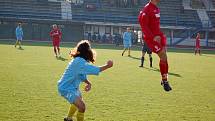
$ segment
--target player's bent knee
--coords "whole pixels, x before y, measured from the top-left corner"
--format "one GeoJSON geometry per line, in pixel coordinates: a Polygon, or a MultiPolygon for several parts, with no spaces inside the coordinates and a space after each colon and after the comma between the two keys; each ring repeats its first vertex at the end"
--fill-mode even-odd
{"type": "Polygon", "coordinates": [[[162,49],[158,54],[159,58],[164,61],[167,61],[167,57],[165,49],[162,49]]]}
{"type": "Polygon", "coordinates": [[[77,108],[79,108],[79,112],[84,113],[86,109],[86,107],[84,103],[82,104],[77,108]]]}
{"type": "Polygon", "coordinates": [[[77,97],[75,100],[74,105],[76,105],[76,107],[77,107],[79,112],[84,113],[86,109],[85,103],[84,102],[81,97],[77,97]]]}

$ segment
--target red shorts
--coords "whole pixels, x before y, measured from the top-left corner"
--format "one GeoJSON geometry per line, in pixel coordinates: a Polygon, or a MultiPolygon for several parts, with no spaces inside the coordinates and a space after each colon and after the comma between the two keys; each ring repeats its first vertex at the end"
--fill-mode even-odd
{"type": "Polygon", "coordinates": [[[196,45],[195,49],[196,47],[196,49],[200,49],[200,45],[196,45]]]}
{"type": "Polygon", "coordinates": [[[53,40],[53,46],[55,47],[59,47],[60,43],[60,41],[58,40],[53,40]]]}
{"type": "Polygon", "coordinates": [[[152,40],[149,40],[145,39],[145,41],[150,49],[153,51],[151,52],[157,53],[161,51],[162,49],[166,47],[166,37],[165,36],[161,36],[161,42],[160,43],[156,41],[152,40]]]}

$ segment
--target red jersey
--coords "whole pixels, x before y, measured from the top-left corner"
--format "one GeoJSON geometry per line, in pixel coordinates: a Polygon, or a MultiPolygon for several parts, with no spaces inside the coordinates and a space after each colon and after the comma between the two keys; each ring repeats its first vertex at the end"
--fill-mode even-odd
{"type": "Polygon", "coordinates": [[[196,39],[196,48],[200,48],[200,36],[197,36],[196,39]]]}
{"type": "Polygon", "coordinates": [[[62,34],[60,30],[58,29],[54,29],[50,32],[50,36],[52,39],[52,41],[60,41],[62,34]]]}
{"type": "Polygon", "coordinates": [[[144,6],[144,7],[140,12],[138,17],[139,23],[142,29],[142,31],[144,34],[143,38],[149,47],[153,52],[157,53],[163,49],[166,45],[166,39],[165,35],[161,32],[160,27],[160,10],[157,6],[150,2],[149,3],[144,6]],[[161,38],[161,42],[154,41],[154,37],[156,36],[160,36],[161,38]]]}
{"type": "Polygon", "coordinates": [[[154,37],[158,35],[162,37],[163,35],[163,34],[160,29],[160,9],[155,5],[150,2],[149,3],[145,5],[145,6],[140,12],[138,18],[140,25],[142,29],[142,31],[144,34],[144,39],[147,40],[153,40],[154,37]]]}

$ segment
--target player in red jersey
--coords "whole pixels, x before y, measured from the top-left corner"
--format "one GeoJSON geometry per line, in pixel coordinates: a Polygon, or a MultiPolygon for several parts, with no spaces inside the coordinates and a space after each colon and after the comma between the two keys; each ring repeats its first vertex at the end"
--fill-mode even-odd
{"type": "Polygon", "coordinates": [[[195,56],[198,51],[199,55],[201,54],[200,51],[200,33],[197,33],[196,40],[195,52],[195,56]]]}
{"type": "Polygon", "coordinates": [[[168,82],[168,63],[166,51],[166,39],[165,35],[161,32],[160,27],[160,10],[157,6],[157,4],[161,1],[159,0],[150,0],[148,4],[144,6],[144,7],[140,12],[138,18],[140,25],[144,34],[144,40],[147,44],[151,50],[159,56],[160,60],[159,67],[160,65],[160,71],[162,78],[161,84],[166,92],[172,90],[168,82]]]}
{"type": "Polygon", "coordinates": [[[60,47],[60,42],[62,35],[61,31],[60,30],[55,23],[53,26],[53,28],[50,33],[50,37],[51,37],[53,44],[55,56],[58,57],[59,56],[60,58],[60,50],[59,45],[60,47]]]}

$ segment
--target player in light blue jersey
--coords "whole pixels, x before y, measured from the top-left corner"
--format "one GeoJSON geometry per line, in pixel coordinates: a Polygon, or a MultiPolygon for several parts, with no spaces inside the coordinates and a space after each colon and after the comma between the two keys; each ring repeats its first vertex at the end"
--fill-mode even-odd
{"type": "Polygon", "coordinates": [[[128,51],[128,56],[130,56],[130,50],[132,43],[132,36],[130,31],[130,27],[129,29],[128,27],[126,32],[124,32],[123,37],[124,50],[123,50],[122,55],[122,57],[127,49],[128,51]]]}
{"type": "Polygon", "coordinates": [[[85,90],[86,91],[90,91],[91,87],[91,82],[87,79],[87,75],[97,75],[101,72],[113,66],[113,63],[110,59],[105,65],[97,67],[91,64],[90,63],[90,62],[94,63],[95,61],[95,54],[91,48],[90,44],[87,40],[83,40],[78,43],[75,49],[70,52],[70,53],[73,58],[69,64],[63,75],[59,81],[58,82],[58,90],[61,96],[62,96],[71,104],[68,115],[64,120],[65,121],[72,121],[72,118],[75,112],[78,110],[77,115],[77,121],[84,121],[85,104],[82,98],[81,91],[80,93],[79,86],[81,82],[82,82],[86,83],[85,90]]]}
{"type": "Polygon", "coordinates": [[[16,33],[16,39],[15,48],[18,44],[20,49],[21,47],[21,42],[23,38],[23,32],[21,23],[20,22],[16,28],[15,35],[16,33]]]}

